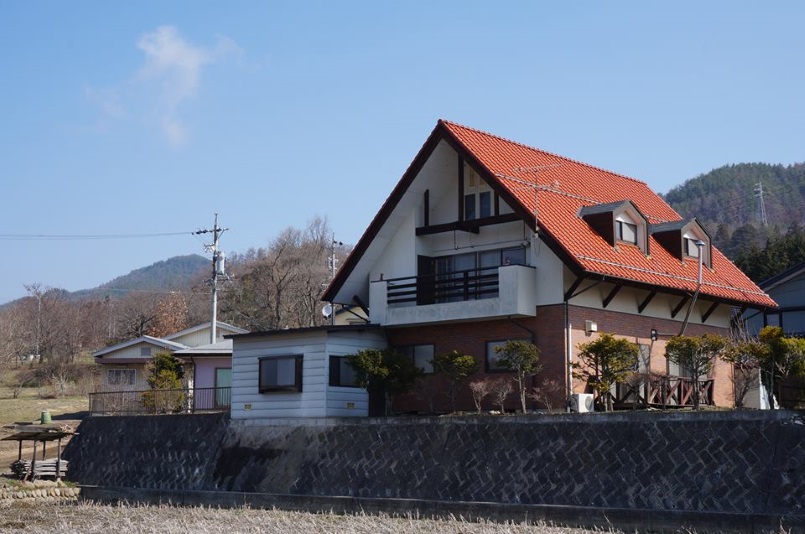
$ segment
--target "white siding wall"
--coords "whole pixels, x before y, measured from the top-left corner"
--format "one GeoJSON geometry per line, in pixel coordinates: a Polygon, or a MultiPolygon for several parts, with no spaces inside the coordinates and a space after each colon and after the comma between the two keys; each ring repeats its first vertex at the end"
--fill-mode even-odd
{"type": "MultiPolygon", "coordinates": [[[[326,417],[368,416],[368,393],[362,388],[327,386],[326,417]]],[[[385,338],[380,332],[372,331],[367,331],[358,336],[353,333],[336,333],[329,336],[328,343],[328,356],[325,361],[327,368],[326,376],[329,377],[329,356],[344,356],[354,354],[362,350],[376,348],[385,348],[387,344],[385,338]]]]}
{"type": "Polygon", "coordinates": [[[338,416],[365,416],[368,412],[366,392],[358,388],[329,387],[329,356],[353,354],[365,348],[386,346],[382,334],[371,331],[328,334],[325,329],[312,331],[269,335],[261,337],[234,338],[232,402],[232,419],[253,419],[338,416]],[[259,357],[283,355],[302,355],[302,391],[259,393],[258,386],[259,357]]]}

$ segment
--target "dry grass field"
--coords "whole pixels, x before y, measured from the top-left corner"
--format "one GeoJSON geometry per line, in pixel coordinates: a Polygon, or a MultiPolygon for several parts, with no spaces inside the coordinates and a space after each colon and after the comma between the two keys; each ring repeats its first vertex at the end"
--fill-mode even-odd
{"type": "MultiPolygon", "coordinates": [[[[16,423],[38,423],[42,412],[48,410],[54,423],[75,429],[86,414],[88,409],[88,395],[79,395],[60,397],[52,397],[49,393],[38,388],[24,388],[18,398],[13,398],[10,388],[0,387],[0,438],[11,435],[13,428],[8,428],[16,423]]],[[[0,474],[9,472],[10,463],[17,459],[19,453],[17,441],[0,441],[0,474]]],[[[33,452],[33,442],[23,442],[23,458],[30,458],[33,452]]],[[[48,457],[55,456],[55,444],[48,445],[54,449],[47,451],[48,457]]],[[[66,445],[66,439],[61,445],[66,445]]],[[[41,443],[39,448],[41,452],[41,443]]]]}
{"type": "Polygon", "coordinates": [[[388,516],[317,514],[271,510],[245,509],[184,508],[167,506],[125,506],[88,504],[66,505],[47,504],[27,505],[18,503],[0,510],[0,532],[50,533],[55,532],[112,533],[121,534],[158,532],[162,534],[185,533],[201,534],[226,532],[230,534],[243,533],[259,533],[296,534],[300,533],[413,534],[580,534],[596,532],[622,532],[615,530],[590,530],[527,524],[501,524],[485,522],[469,522],[459,518],[440,520],[388,516]]]}

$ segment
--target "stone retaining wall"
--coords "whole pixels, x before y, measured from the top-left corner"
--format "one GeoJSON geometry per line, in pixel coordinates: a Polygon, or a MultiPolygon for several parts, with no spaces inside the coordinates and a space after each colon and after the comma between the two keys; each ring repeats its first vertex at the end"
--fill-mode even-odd
{"type": "Polygon", "coordinates": [[[40,502],[58,502],[68,500],[77,500],[81,493],[81,489],[77,487],[69,487],[54,482],[48,483],[38,482],[36,483],[24,483],[19,486],[0,487],[0,503],[19,502],[37,503],[40,502]]]}
{"type": "Polygon", "coordinates": [[[805,517],[805,420],[800,412],[627,413],[543,416],[423,418],[232,422],[222,415],[131,417],[96,417],[85,420],[63,454],[70,462],[70,478],[80,484],[160,490],[230,492],[452,502],[476,502],[624,510],[805,517]]]}

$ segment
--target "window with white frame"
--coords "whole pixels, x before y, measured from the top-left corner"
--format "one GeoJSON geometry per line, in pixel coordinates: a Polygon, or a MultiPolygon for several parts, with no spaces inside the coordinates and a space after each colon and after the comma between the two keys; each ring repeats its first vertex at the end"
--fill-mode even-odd
{"type": "Polygon", "coordinates": [[[260,393],[281,392],[302,392],[302,355],[289,355],[287,356],[274,356],[259,358],[259,380],[258,387],[260,393]]]}
{"type": "Polygon", "coordinates": [[[467,165],[465,168],[464,179],[464,220],[472,220],[480,218],[489,217],[493,215],[493,194],[491,188],[480,176],[477,172],[467,165]]]}
{"type": "Polygon", "coordinates": [[[635,223],[625,220],[619,218],[616,222],[617,238],[620,241],[635,244],[638,242],[637,235],[637,226],[635,223]]]}
{"type": "Polygon", "coordinates": [[[136,372],[134,369],[107,369],[107,383],[110,385],[135,385],[136,372]]]}
{"type": "Polygon", "coordinates": [[[684,240],[685,254],[690,257],[698,258],[700,254],[700,249],[697,245],[698,239],[685,236],[684,240]]]}
{"type": "Polygon", "coordinates": [[[417,345],[401,346],[395,347],[395,350],[401,354],[411,358],[412,362],[426,374],[432,374],[434,370],[432,361],[435,356],[435,346],[432,344],[423,344],[421,345],[417,345]]]}

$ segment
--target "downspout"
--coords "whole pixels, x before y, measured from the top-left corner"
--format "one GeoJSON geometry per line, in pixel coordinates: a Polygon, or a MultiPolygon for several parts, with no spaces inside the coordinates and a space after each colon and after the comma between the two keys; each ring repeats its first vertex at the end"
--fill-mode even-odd
{"type": "Polygon", "coordinates": [[[592,284],[572,294],[568,294],[573,288],[564,294],[564,309],[565,325],[564,325],[566,337],[565,341],[566,345],[566,359],[567,381],[566,385],[567,401],[566,411],[570,413],[570,399],[573,392],[573,364],[572,337],[570,320],[569,315],[569,300],[599,285],[604,280],[598,280],[592,284]]]}
{"type": "Polygon", "coordinates": [[[697,300],[702,285],[703,265],[703,249],[705,244],[702,240],[698,240],[695,244],[698,249],[698,271],[697,286],[690,304],[687,310],[686,315],[681,328],[679,336],[683,336],[688,324],[690,314],[697,300]]]}
{"type": "Polygon", "coordinates": [[[566,412],[570,413],[571,409],[570,399],[573,392],[573,378],[572,343],[569,314],[569,297],[565,297],[564,302],[565,328],[566,338],[567,366],[567,393],[566,412]]]}

